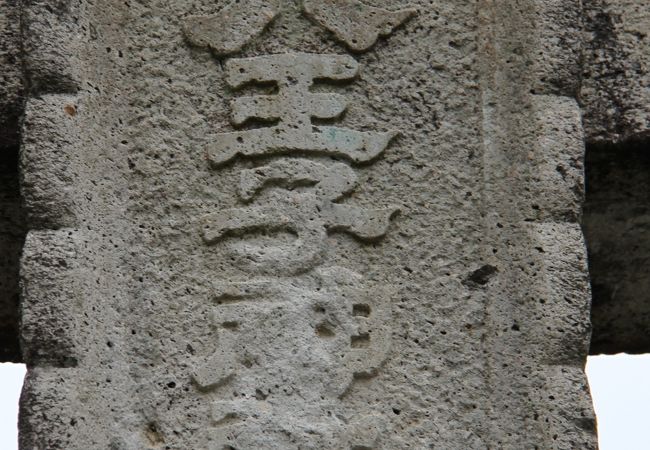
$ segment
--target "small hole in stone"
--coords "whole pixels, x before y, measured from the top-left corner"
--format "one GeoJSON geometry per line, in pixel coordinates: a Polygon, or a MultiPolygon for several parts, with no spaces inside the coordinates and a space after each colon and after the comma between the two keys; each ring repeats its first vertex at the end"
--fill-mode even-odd
{"type": "Polygon", "coordinates": [[[335,333],[327,323],[320,323],[316,328],[316,332],[319,337],[324,338],[330,338],[335,336],[335,333]]]}
{"type": "Polygon", "coordinates": [[[353,315],[355,316],[364,317],[368,317],[370,316],[371,310],[370,306],[366,304],[355,304],[353,307],[353,315]]]}
{"type": "Polygon", "coordinates": [[[235,321],[227,321],[222,324],[223,327],[230,330],[235,330],[239,328],[239,322],[235,321]]]}
{"type": "Polygon", "coordinates": [[[351,337],[351,344],[352,348],[364,348],[369,346],[370,342],[370,338],[369,334],[365,333],[360,335],[354,336],[351,337]]]}

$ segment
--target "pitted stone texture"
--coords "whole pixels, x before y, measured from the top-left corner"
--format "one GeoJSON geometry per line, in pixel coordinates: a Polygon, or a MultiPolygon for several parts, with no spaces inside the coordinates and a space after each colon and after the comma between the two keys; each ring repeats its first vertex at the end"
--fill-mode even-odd
{"type": "Polygon", "coordinates": [[[314,195],[332,201],[339,200],[354,190],[358,184],[358,177],[352,168],[345,164],[337,163],[328,168],[322,164],[306,160],[289,159],[272,163],[264,167],[244,170],[241,172],[239,197],[247,203],[251,200],[267,186],[282,185],[289,187],[297,187],[301,185],[310,184],[314,186],[314,195]]]}
{"type": "Polygon", "coordinates": [[[20,155],[21,183],[24,205],[30,227],[35,229],[69,227],[77,223],[76,203],[75,198],[80,194],[72,188],[75,178],[79,176],[81,168],[78,163],[81,150],[78,145],[80,139],[79,122],[77,115],[76,97],[71,95],[56,95],[50,94],[28,100],[26,105],[23,126],[23,135],[20,155]]]}
{"type": "MultiPolygon", "coordinates": [[[[214,416],[217,423],[227,423],[214,431],[208,439],[209,448],[221,449],[236,448],[262,448],[272,450],[331,449],[356,449],[375,448],[381,434],[382,424],[374,417],[370,416],[352,423],[347,423],[339,418],[331,416],[328,421],[317,423],[307,420],[303,414],[296,414],[290,409],[260,409],[255,403],[249,404],[245,401],[220,404],[215,406],[214,416]],[[265,430],[264,434],[258,431],[265,430]]],[[[331,405],[321,405],[316,403],[312,409],[331,408],[331,405]]]]}
{"type": "MultiPolygon", "coordinates": [[[[282,96],[280,84],[252,83],[235,92],[228,79],[231,67],[244,68],[188,43],[183,31],[185,16],[218,14],[230,2],[158,0],[80,3],[79,14],[60,18],[63,23],[77,23],[82,34],[73,68],[81,81],[74,95],[62,88],[52,96],[29,99],[34,108],[26,129],[34,154],[58,168],[62,154],[73,160],[50,185],[35,178],[43,164],[25,162],[33,204],[71,205],[71,221],[61,231],[75,241],[76,257],[56,269],[62,283],[80,298],[73,337],[77,366],[59,367],[38,357],[23,398],[23,423],[23,447],[75,450],[171,448],[205,450],[236,448],[388,449],[593,448],[595,444],[582,369],[589,333],[584,329],[588,291],[580,233],[575,224],[574,198],[580,166],[569,164],[576,153],[575,102],[550,94],[535,96],[530,71],[541,50],[524,24],[537,23],[535,4],[418,0],[373,2],[373,7],[396,11],[415,7],[420,13],[355,61],[359,69],[346,81],[318,77],[306,93],[329,100],[310,120],[309,128],[335,127],[375,136],[398,129],[401,136],[383,143],[375,158],[356,160],[325,150],[310,152],[312,141],[278,151],[239,152],[223,161],[209,151],[231,136],[280,126],[263,119],[292,121],[283,102],[272,111],[241,103],[233,117],[233,99],[282,96]],[[205,216],[260,207],[280,216],[305,207],[310,196],[333,206],[353,206],[363,211],[401,211],[369,241],[344,230],[352,221],[322,235],[322,263],[303,273],[265,273],[235,263],[223,240],[209,244],[201,233],[205,216]],[[537,193],[552,188],[563,201],[538,202],[537,193]],[[38,152],[38,142],[51,143],[51,152],[38,152]],[[553,171],[554,163],[566,168],[565,176],[553,171]],[[60,116],[73,103],[76,115],[60,116]],[[558,150],[571,145],[569,157],[558,150]]],[[[278,55],[314,55],[315,61],[352,58],[337,38],[305,17],[302,2],[287,0],[267,31],[242,48],[238,61],[278,55]]],[[[298,239],[292,230],[256,226],[232,231],[226,239],[269,249],[286,246],[279,256],[294,260],[290,246],[298,239]]],[[[27,275],[49,260],[33,251],[23,270],[27,275]]],[[[33,221],[43,228],[58,228],[57,222],[33,221]]],[[[49,31],[42,27],[37,38],[47,44],[49,31]]]]}
{"type": "Polygon", "coordinates": [[[131,329],[124,329],[122,314],[128,309],[126,281],[129,271],[121,262],[132,228],[123,220],[128,196],[124,173],[129,169],[120,128],[126,120],[124,98],[114,102],[123,86],[117,82],[123,75],[128,46],[122,41],[126,12],[106,1],[98,5],[61,1],[31,1],[22,3],[25,31],[30,35],[24,45],[26,76],[33,82],[23,129],[21,162],[22,190],[29,212],[26,226],[32,231],[20,267],[24,292],[23,351],[28,357],[28,375],[21,401],[20,428],[21,449],[63,449],[124,448],[122,435],[136,409],[129,399],[133,397],[123,337],[131,334],[131,329]]]}
{"type": "Polygon", "coordinates": [[[29,232],[23,249],[21,295],[21,336],[25,362],[30,366],[74,367],[78,364],[79,352],[77,324],[82,308],[78,281],[70,276],[78,271],[77,262],[78,248],[68,231],[29,232]]]}
{"type": "Polygon", "coordinates": [[[19,119],[21,115],[24,88],[23,83],[21,53],[20,12],[17,0],[0,0],[0,150],[3,154],[18,145],[19,137],[19,119]]]}
{"type": "MultiPolygon", "coordinates": [[[[493,275],[484,281],[487,329],[486,340],[488,384],[491,388],[491,423],[500,423],[490,431],[491,448],[520,448],[593,449],[597,448],[594,415],[589,398],[584,367],[590,338],[589,319],[590,295],[584,242],[579,226],[583,171],[579,104],[571,96],[572,70],[559,70],[546,78],[538,65],[539,60],[557,68],[569,68],[576,65],[575,52],[561,52],[558,48],[576,48],[577,42],[562,42],[558,35],[550,36],[544,25],[557,17],[575,17],[576,2],[537,1],[506,4],[485,0],[477,6],[486,25],[481,28],[480,55],[484,151],[484,175],[483,206],[486,220],[483,262],[474,267],[494,267],[493,275]],[[508,416],[517,420],[502,420],[500,411],[508,411],[508,416]]],[[[576,34],[562,31],[563,38],[576,39],[576,34]]]]}
{"type": "Polygon", "coordinates": [[[413,8],[400,9],[393,11],[374,7],[357,0],[337,0],[331,1],[303,0],[304,12],[317,23],[334,33],[336,37],[354,51],[360,52],[369,50],[381,36],[388,36],[399,26],[418,12],[413,8]]]}
{"type": "MultiPolygon", "coordinates": [[[[328,448],[342,448],[349,422],[361,419],[348,414],[339,405],[338,398],[346,394],[356,380],[366,381],[376,375],[389,355],[390,341],[390,291],[378,285],[364,287],[363,276],[342,268],[317,269],[313,277],[283,281],[272,278],[258,281],[215,285],[214,327],[219,330],[216,339],[218,351],[197,369],[194,379],[204,389],[239,392],[242,398],[235,400],[220,400],[214,403],[214,427],[205,431],[208,439],[220,437],[221,444],[249,448],[262,445],[266,448],[321,448],[329,441],[328,448]],[[280,389],[276,386],[292,386],[280,389]]],[[[381,430],[381,417],[371,425],[381,430]]]]}
{"type": "Polygon", "coordinates": [[[20,414],[20,449],[53,449],[76,448],[71,438],[73,434],[69,430],[77,424],[80,411],[74,399],[78,381],[74,379],[75,372],[71,369],[45,369],[31,366],[28,371],[23,387],[21,402],[29,401],[29,408],[23,407],[20,414]]]}
{"type": "Polygon", "coordinates": [[[398,133],[393,131],[380,133],[359,131],[337,127],[312,125],[313,119],[338,119],[348,108],[347,100],[341,94],[309,92],[318,81],[347,81],[357,77],[359,68],[357,63],[352,57],[340,55],[323,55],[299,53],[274,55],[244,59],[235,59],[227,62],[228,82],[235,89],[247,84],[275,83],[279,92],[274,95],[235,98],[231,104],[234,125],[241,125],[251,118],[266,121],[278,121],[277,126],[257,128],[250,130],[221,134],[207,150],[211,163],[218,168],[239,156],[258,156],[308,153],[346,158],[355,164],[373,161],[383,153],[398,133]]]}
{"type": "Polygon", "coordinates": [[[528,155],[534,168],[530,175],[530,209],[528,213],[528,220],[538,220],[552,222],[579,222],[584,198],[584,157],[585,151],[581,112],[576,100],[564,96],[538,95],[533,98],[532,104],[538,136],[535,147],[528,155]]]}
{"type": "Polygon", "coordinates": [[[560,0],[542,0],[528,3],[528,7],[534,12],[534,32],[523,38],[532,40],[538,49],[537,57],[532,61],[533,81],[533,90],[536,94],[556,95],[577,98],[580,89],[583,51],[583,10],[581,2],[576,2],[560,0]]]}
{"type": "Polygon", "coordinates": [[[82,34],[91,32],[91,30],[80,30],[80,18],[83,8],[81,0],[30,0],[21,8],[22,47],[25,76],[30,91],[35,94],[56,93],[74,93],[79,89],[81,64],[79,59],[82,41],[82,34]]]}
{"type": "Polygon", "coordinates": [[[216,14],[206,15],[193,15],[185,18],[183,30],[188,40],[194,45],[209,47],[216,55],[223,56],[229,55],[240,51],[255,38],[260,35],[280,11],[280,0],[249,0],[245,1],[235,0],[226,6],[216,14]]]}
{"type": "MultiPolygon", "coordinates": [[[[475,248],[462,242],[477,242],[482,233],[478,200],[479,159],[468,160],[471,148],[479,155],[476,77],[471,68],[475,4],[468,2],[458,5],[419,3],[425,13],[404,24],[364,59],[355,62],[328,32],[305,17],[300,2],[288,1],[266,32],[231,60],[216,64],[211,54],[188,47],[178,32],[182,15],[208,11],[215,3],[206,1],[193,6],[158,2],[171,10],[155,19],[146,13],[153,5],[137,6],[138,52],[132,72],[135,86],[131,116],[140,118],[129,127],[129,157],[131,162],[129,214],[142,226],[130,265],[138,268],[137,297],[130,319],[139,336],[155,335],[155,339],[132,339],[133,353],[145,358],[134,370],[141,413],[133,437],[152,422],[167,446],[183,448],[211,448],[206,436],[231,436],[230,446],[256,447],[267,431],[278,448],[426,448],[439,441],[449,448],[481,447],[481,407],[466,416],[451,412],[483,396],[481,321],[482,302],[460,283],[475,260],[475,248]],[[295,276],[288,270],[266,275],[234,263],[226,246],[238,243],[269,249],[289,243],[281,257],[296,258],[294,233],[252,226],[246,234],[232,233],[227,241],[207,245],[200,231],[205,215],[224,218],[223,211],[263,206],[273,213],[286,215],[292,200],[317,194],[323,172],[306,171],[293,178],[288,163],[306,161],[340,172],[336,164],[344,164],[357,175],[357,188],[332,204],[353,205],[364,210],[400,208],[383,237],[370,243],[338,231],[325,236],[322,268],[339,267],[359,274],[364,282],[357,287],[377,294],[371,303],[359,294],[347,294],[361,315],[379,299],[391,305],[382,333],[391,335],[389,353],[365,369],[341,398],[339,390],[347,383],[336,382],[334,392],[325,391],[325,400],[303,401],[299,392],[310,397],[325,389],[323,375],[310,365],[313,358],[332,358],[311,345],[353,345],[348,329],[349,308],[330,312],[332,325],[311,319],[310,298],[340,299],[336,292],[307,282],[312,273],[295,276]],[[317,62],[334,58],[351,62],[350,79],[344,84],[321,72],[310,93],[344,99],[348,108],[342,116],[315,120],[308,127],[337,127],[374,135],[400,129],[401,136],[382,146],[378,155],[362,164],[324,150],[310,152],[313,142],[305,140],[299,148],[262,154],[256,146],[241,147],[256,154],[235,156],[220,164],[210,149],[224,143],[228,133],[258,132],[278,125],[260,122],[257,110],[248,108],[233,122],[232,101],[245,97],[282,95],[281,89],[304,85],[252,83],[233,93],[230,73],[255,82],[275,80],[268,75],[290,55],[309,54],[317,62]],[[203,381],[210,389],[200,387],[191,375],[222,348],[233,331],[231,308],[251,310],[238,315],[240,332],[253,336],[250,349],[269,356],[237,362],[239,376],[223,384],[227,374],[203,381]],[[235,302],[222,308],[214,304],[215,284],[251,282],[272,278],[276,286],[295,285],[289,296],[235,302]],[[362,422],[367,430],[380,429],[379,437],[346,446],[346,429],[336,424],[362,422]],[[259,169],[270,177],[251,200],[242,199],[241,178],[259,169]],[[239,404],[243,415],[252,408],[258,416],[223,422],[215,410],[236,416],[239,404]],[[286,308],[285,319],[270,314],[285,301],[301,308],[286,308]],[[289,355],[296,349],[295,359],[274,361],[272,355],[289,355]],[[281,162],[282,181],[271,174],[281,162]],[[449,46],[449,41],[458,41],[468,52],[449,46]],[[262,73],[248,77],[248,66],[262,73]],[[331,405],[332,417],[322,413],[331,405]],[[330,436],[339,440],[327,445],[330,436]]],[[[406,9],[414,2],[383,2],[375,6],[387,9],[406,9]]],[[[362,348],[375,333],[355,333],[354,345],[362,348]]],[[[304,58],[293,57],[292,70],[305,70],[304,58]]],[[[332,198],[334,189],[324,189],[317,195],[332,198]]],[[[288,108],[286,101],[271,115],[288,108]]],[[[344,182],[338,191],[350,191],[344,182]]],[[[246,346],[246,339],[232,341],[246,346]]]]}
{"type": "Polygon", "coordinates": [[[337,163],[330,167],[305,160],[276,161],[268,166],[242,171],[240,190],[249,192],[240,196],[246,200],[252,200],[267,181],[283,182],[284,186],[290,189],[310,182],[314,184],[314,192],[304,193],[283,192],[266,199],[265,206],[253,206],[224,210],[203,218],[203,237],[207,244],[216,244],[232,236],[268,232],[287,231],[295,234],[297,238],[294,243],[285,246],[261,245],[246,242],[246,238],[237,240],[231,247],[235,263],[246,268],[279,275],[295,274],[310,271],[323,261],[328,233],[343,232],[364,241],[377,241],[387,235],[391,220],[398,212],[399,208],[365,209],[335,202],[351,192],[357,187],[357,178],[348,166],[337,163]],[[250,184],[257,185],[250,193],[250,184]]]}
{"type": "MultiPolygon", "coordinates": [[[[239,197],[253,205],[219,211],[204,219],[203,238],[221,253],[220,242],[234,237],[232,265],[249,273],[243,280],[216,286],[215,328],[220,330],[215,354],[197,372],[194,379],[202,388],[215,390],[217,415],[213,427],[206,432],[207,439],[216,434],[220,445],[252,447],[263,445],[269,448],[376,447],[377,435],[369,442],[345,439],[347,434],[357,432],[345,425],[370,416],[370,410],[347,411],[338,398],[350,392],[358,379],[370,385],[389,355],[390,332],[386,327],[391,317],[390,301],[396,290],[364,281],[364,276],[345,268],[327,265],[327,239],[332,232],[344,232],[362,241],[377,242],[385,237],[397,208],[365,209],[344,202],[359,186],[353,167],[340,163],[327,164],[307,158],[344,155],[353,160],[359,135],[373,139],[373,133],[330,127],[317,128],[311,124],[314,119],[339,119],[348,106],[345,96],[326,92],[311,93],[316,81],[349,80],[358,75],[359,65],[350,57],[325,54],[287,53],[244,59],[232,59],[227,65],[230,86],[239,87],[247,83],[276,83],[277,95],[242,97],[231,102],[235,125],[242,125],[250,119],[279,120],[278,126],[221,135],[217,139],[232,137],[249,151],[210,151],[228,158],[216,158],[230,163],[246,157],[275,156],[272,162],[241,171],[239,197]],[[223,391],[251,392],[251,386],[257,386],[253,398],[233,401],[223,391]],[[277,232],[295,234],[294,242],[284,245],[277,232]],[[267,401],[270,413],[252,412],[260,409],[260,400],[267,401]],[[241,409],[249,411],[239,418],[241,409]],[[260,243],[260,235],[269,236],[260,243]],[[276,278],[259,278],[267,274],[276,278]]],[[[390,139],[383,139],[386,143],[364,160],[372,160],[386,149],[390,139]]],[[[378,415],[375,430],[386,420],[378,415]]],[[[216,171],[224,164],[213,164],[216,171]]]]}
{"type": "Polygon", "coordinates": [[[636,141],[650,138],[650,7],[645,0],[588,0],[584,2],[585,15],[586,43],[582,87],[580,95],[585,117],[585,127],[587,140],[592,143],[617,143],[631,140],[636,141]]]}

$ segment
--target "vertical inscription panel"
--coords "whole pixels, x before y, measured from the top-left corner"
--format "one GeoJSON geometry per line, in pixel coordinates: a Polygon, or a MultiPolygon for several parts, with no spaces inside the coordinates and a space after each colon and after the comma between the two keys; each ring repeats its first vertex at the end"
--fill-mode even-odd
{"type": "Polygon", "coordinates": [[[159,0],[147,5],[133,4],[127,29],[139,37],[134,43],[128,126],[122,142],[129,153],[129,215],[139,227],[128,258],[134,271],[129,353],[137,356],[129,374],[137,381],[132,401],[138,404],[139,430],[132,430],[125,442],[138,442],[135,448],[250,449],[318,449],[481,448],[478,400],[482,388],[482,293],[462,282],[478,263],[481,234],[478,94],[473,71],[475,12],[472,2],[433,5],[423,0],[393,2],[225,1],[172,2],[159,0]]]}
{"type": "Polygon", "coordinates": [[[557,143],[581,141],[574,100],[563,99],[558,110],[550,93],[576,80],[540,79],[536,61],[555,61],[552,67],[576,67],[574,60],[556,61],[558,45],[573,49],[575,42],[557,42],[543,25],[578,16],[558,2],[504,2],[461,0],[142,0],[89,2],[22,2],[25,64],[31,92],[23,136],[22,181],[29,226],[73,244],[52,257],[47,240],[31,240],[22,270],[25,305],[23,341],[34,365],[23,400],[22,444],[24,448],[140,450],[324,450],[594,448],[589,408],[583,401],[582,358],[587,351],[586,276],[575,211],[557,199],[579,197],[580,154],[569,160],[557,143]],[[43,351],[43,342],[54,344],[54,353],[43,351]]]}
{"type": "Polygon", "coordinates": [[[194,380],[200,389],[217,392],[212,411],[214,426],[206,435],[213,448],[309,447],[376,448],[379,434],[358,433],[359,422],[380,429],[381,417],[374,414],[372,408],[351,412],[342,407],[341,397],[349,393],[358,378],[367,382],[376,376],[389,354],[392,293],[382,283],[366,283],[362,274],[329,263],[326,253],[328,235],[342,232],[363,243],[381,240],[388,232],[398,208],[361,208],[346,201],[360,183],[352,165],[372,162],[381,157],[398,133],[362,131],[332,126],[315,126],[314,119],[339,119],[349,106],[345,95],[311,91],[316,81],[351,81],[359,75],[359,64],[349,55],[290,53],[229,60],[226,65],[227,84],[236,89],[247,84],[273,84],[278,91],[271,95],[237,96],[231,103],[233,125],[242,126],[250,120],[275,121],[273,125],[220,134],[206,149],[207,158],[214,171],[238,159],[267,157],[268,161],[240,171],[238,194],[242,206],[219,211],[202,218],[202,236],[206,244],[230,255],[232,263],[248,274],[240,281],[214,284],[213,326],[217,333],[215,353],[195,368],[194,380]],[[291,236],[288,242],[254,244],[249,237],[281,231],[291,236]],[[235,400],[222,392],[233,389],[244,394],[235,400]],[[329,158],[333,161],[313,161],[314,157],[329,158]]]}

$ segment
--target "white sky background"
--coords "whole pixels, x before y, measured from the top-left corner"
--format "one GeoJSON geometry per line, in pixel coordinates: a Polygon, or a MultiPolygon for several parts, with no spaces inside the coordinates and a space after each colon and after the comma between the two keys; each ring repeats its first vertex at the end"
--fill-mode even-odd
{"type": "Polygon", "coordinates": [[[7,450],[18,450],[17,437],[17,427],[18,403],[25,372],[25,366],[13,364],[0,364],[0,449],[7,450]]]}
{"type": "Polygon", "coordinates": [[[622,354],[621,355],[589,357],[587,370],[598,421],[600,450],[650,450],[650,355],[633,356],[622,354]]]}
{"type": "MultiPolygon", "coordinates": [[[[625,355],[589,357],[587,369],[599,425],[600,450],[650,450],[650,355],[635,356],[625,355]]],[[[18,402],[25,370],[23,365],[0,364],[0,450],[17,450],[17,426],[18,402]]]]}

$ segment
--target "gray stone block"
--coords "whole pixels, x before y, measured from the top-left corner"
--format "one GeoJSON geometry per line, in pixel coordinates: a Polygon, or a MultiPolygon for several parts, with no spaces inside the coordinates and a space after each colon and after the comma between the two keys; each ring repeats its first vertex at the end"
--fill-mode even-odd
{"type": "Polygon", "coordinates": [[[29,88],[22,131],[21,180],[29,232],[21,264],[23,296],[23,350],[30,372],[22,400],[21,440],[23,448],[108,449],[381,449],[596,448],[594,421],[583,369],[589,346],[590,295],[585,248],[579,224],[583,200],[584,136],[578,104],[581,14],[578,5],[543,0],[512,3],[457,1],[269,1],[233,2],[152,0],[125,2],[28,1],[23,5],[25,75],[29,88]]]}

